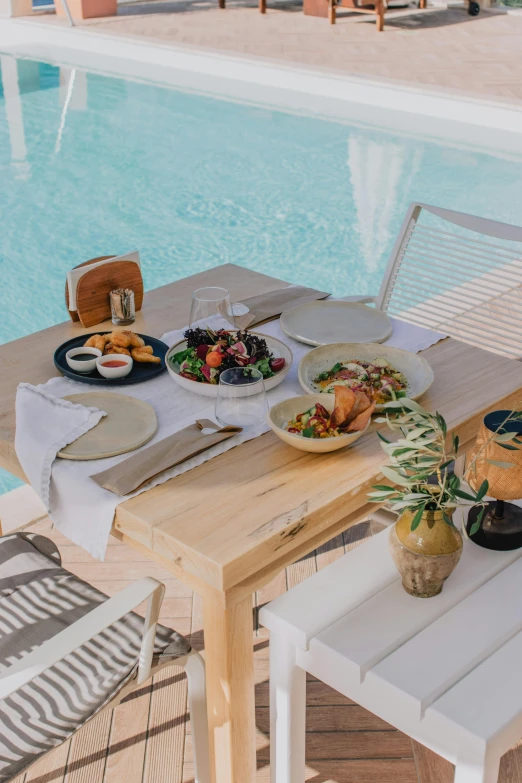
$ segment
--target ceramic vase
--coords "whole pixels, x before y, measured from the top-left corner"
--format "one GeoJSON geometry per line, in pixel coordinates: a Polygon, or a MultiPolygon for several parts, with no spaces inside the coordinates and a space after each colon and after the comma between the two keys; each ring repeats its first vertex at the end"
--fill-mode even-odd
{"type": "Polygon", "coordinates": [[[390,547],[392,556],[401,576],[404,589],[413,596],[423,598],[433,597],[441,592],[445,581],[456,567],[461,557],[463,545],[460,531],[444,522],[442,511],[425,511],[418,526],[412,532],[411,525],[415,512],[406,509],[400,516],[390,532],[390,547]]]}

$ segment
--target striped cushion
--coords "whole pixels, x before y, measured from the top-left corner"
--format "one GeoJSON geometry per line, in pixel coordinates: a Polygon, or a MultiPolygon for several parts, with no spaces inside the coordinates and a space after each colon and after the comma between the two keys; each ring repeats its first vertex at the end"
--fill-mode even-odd
{"type": "MultiPolygon", "coordinates": [[[[9,780],[47,751],[61,743],[103,707],[135,673],[142,639],[143,619],[134,613],[129,614],[0,703],[0,782],[9,780]]],[[[0,672],[102,603],[107,597],[61,567],[57,559],[42,553],[48,544],[52,553],[52,542],[41,537],[32,540],[26,535],[16,534],[0,538],[0,672]]],[[[170,629],[158,626],[155,655],[176,658],[184,655],[191,649],[186,639],[170,629]]]]}

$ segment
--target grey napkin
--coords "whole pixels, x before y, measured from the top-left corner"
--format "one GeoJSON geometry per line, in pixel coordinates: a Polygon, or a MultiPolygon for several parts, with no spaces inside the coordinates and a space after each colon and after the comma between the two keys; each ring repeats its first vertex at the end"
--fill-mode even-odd
{"type": "Polygon", "coordinates": [[[167,469],[181,463],[242,431],[242,428],[229,426],[220,428],[213,422],[209,420],[200,420],[126,459],[109,469],[93,475],[89,477],[102,487],[120,496],[127,495],[140,487],[152,478],[167,469]],[[212,433],[203,433],[202,429],[213,429],[212,433]]]}
{"type": "Polygon", "coordinates": [[[242,303],[249,307],[250,312],[242,316],[236,316],[235,321],[238,328],[243,329],[251,327],[278,316],[286,310],[310,302],[328,297],[331,294],[302,286],[291,286],[282,289],[242,300],[242,303]]]}

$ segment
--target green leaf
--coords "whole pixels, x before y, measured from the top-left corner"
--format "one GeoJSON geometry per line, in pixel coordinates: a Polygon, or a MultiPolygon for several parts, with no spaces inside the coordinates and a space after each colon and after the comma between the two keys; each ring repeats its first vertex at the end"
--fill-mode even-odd
{"type": "Polygon", "coordinates": [[[401,486],[410,487],[411,483],[410,479],[403,476],[398,473],[398,472],[387,466],[382,466],[380,469],[383,475],[395,483],[401,486]]]}
{"type": "Polygon", "coordinates": [[[514,437],[515,433],[511,432],[506,432],[499,434],[495,435],[494,439],[494,442],[499,443],[505,443],[510,441],[514,439],[514,437]]]}
{"type": "Polygon", "coordinates": [[[478,531],[480,529],[485,512],[485,507],[482,507],[482,508],[476,520],[473,524],[471,528],[469,533],[471,537],[472,536],[475,535],[478,531]]]}
{"type": "Polygon", "coordinates": [[[422,504],[416,512],[412,520],[411,526],[411,530],[414,531],[419,525],[422,519],[422,516],[424,512],[426,504],[422,504]]]}
{"type": "Polygon", "coordinates": [[[487,493],[489,486],[489,482],[485,479],[480,486],[477,492],[476,497],[476,501],[479,502],[484,498],[487,493]]]}
{"type": "Polygon", "coordinates": [[[373,485],[371,488],[374,490],[378,490],[386,492],[388,491],[392,492],[396,492],[397,490],[387,485],[373,485]]]}
{"type": "Polygon", "coordinates": [[[459,436],[454,436],[453,441],[453,451],[456,453],[458,453],[460,443],[459,436]]]}
{"type": "Polygon", "coordinates": [[[476,498],[470,494],[462,490],[458,489],[454,489],[453,491],[455,496],[459,498],[467,500],[472,502],[476,502],[476,498]]]}
{"type": "Polygon", "coordinates": [[[516,464],[515,463],[486,459],[485,461],[489,464],[493,465],[497,467],[504,468],[506,469],[514,466],[516,464]]]}
{"type": "Polygon", "coordinates": [[[436,414],[436,418],[444,437],[446,437],[447,433],[447,426],[445,421],[443,417],[437,412],[436,414]]]}
{"type": "Polygon", "coordinates": [[[518,451],[519,449],[515,446],[510,444],[504,443],[499,443],[497,442],[500,447],[507,450],[514,450],[518,451]]]}
{"type": "Polygon", "coordinates": [[[443,470],[451,465],[453,461],[452,459],[449,460],[440,465],[439,470],[443,470]]]}
{"type": "Polygon", "coordinates": [[[377,430],[377,435],[381,441],[385,442],[386,444],[390,444],[391,441],[388,439],[378,431],[377,430]]]}
{"type": "Polygon", "coordinates": [[[455,526],[452,519],[449,515],[444,512],[443,513],[443,518],[446,524],[450,526],[451,527],[455,527],[455,526]]]}

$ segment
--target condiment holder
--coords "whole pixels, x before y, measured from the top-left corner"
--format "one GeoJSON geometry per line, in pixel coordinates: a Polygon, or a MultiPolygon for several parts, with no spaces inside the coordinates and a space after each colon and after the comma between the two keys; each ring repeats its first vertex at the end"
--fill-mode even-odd
{"type": "Polygon", "coordinates": [[[69,308],[69,290],[67,282],[65,291],[66,303],[72,321],[80,321],[83,327],[89,328],[111,318],[112,314],[111,310],[110,293],[117,289],[129,289],[133,291],[134,297],[134,311],[139,311],[142,307],[144,292],[144,286],[140,266],[139,253],[135,252],[126,257],[104,256],[89,260],[79,265],[75,269],[92,266],[81,276],[76,285],[75,300],[75,310],[69,308]]]}

